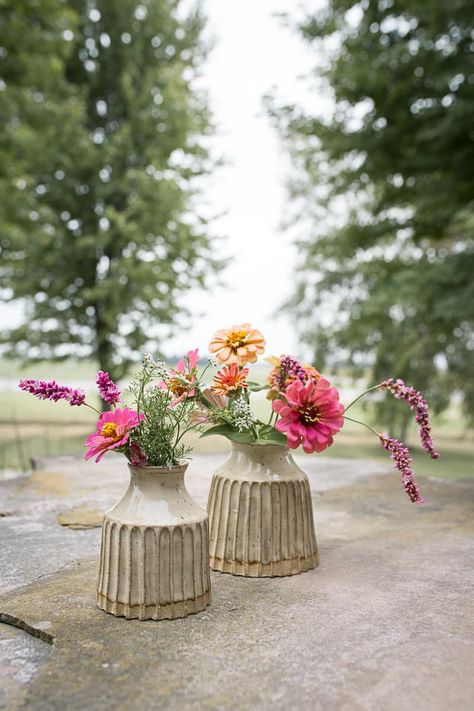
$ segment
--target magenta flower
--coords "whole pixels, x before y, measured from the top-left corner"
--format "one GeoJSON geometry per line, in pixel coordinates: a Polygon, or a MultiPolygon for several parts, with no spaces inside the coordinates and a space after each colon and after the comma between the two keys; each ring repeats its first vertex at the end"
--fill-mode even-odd
{"type": "Polygon", "coordinates": [[[98,462],[107,451],[119,448],[127,444],[130,432],[137,427],[144,417],[136,412],[127,408],[104,412],[100,417],[97,424],[97,431],[89,436],[86,441],[85,446],[89,448],[85,455],[85,459],[87,460],[97,455],[95,462],[98,462]]]}
{"type": "Polygon", "coordinates": [[[388,434],[378,434],[383,448],[390,452],[392,460],[395,462],[394,466],[400,473],[404,489],[409,497],[411,502],[419,504],[423,504],[424,500],[421,496],[418,486],[413,477],[413,464],[411,456],[407,447],[402,443],[396,439],[388,437],[388,434]]]}
{"type": "Polygon", "coordinates": [[[32,379],[19,380],[19,388],[33,395],[41,400],[51,400],[55,402],[61,400],[65,400],[72,406],[79,406],[85,403],[85,393],[80,389],[75,389],[65,386],[58,385],[55,380],[49,381],[43,381],[32,379]]]}
{"type": "Polygon", "coordinates": [[[399,379],[388,378],[380,384],[380,388],[389,390],[396,399],[402,399],[407,401],[411,410],[415,412],[415,419],[419,426],[419,433],[421,445],[430,455],[434,459],[439,458],[440,454],[435,450],[431,432],[431,426],[429,418],[429,409],[427,401],[423,398],[421,393],[414,388],[406,385],[403,380],[399,379]]]}
{"type": "Polygon", "coordinates": [[[344,421],[343,415],[344,407],[339,401],[338,391],[324,378],[320,378],[317,382],[311,381],[305,385],[298,379],[287,387],[284,399],[277,399],[272,402],[272,408],[281,416],[274,426],[279,431],[287,434],[287,447],[294,449],[302,445],[305,452],[310,453],[323,451],[333,443],[333,436],[342,428],[344,421]]]}
{"type": "Polygon", "coordinates": [[[141,467],[146,465],[148,460],[147,455],[135,441],[132,441],[129,446],[129,457],[130,463],[134,466],[141,467]]]}
{"type": "Polygon", "coordinates": [[[112,381],[108,372],[98,371],[96,379],[96,383],[98,387],[101,398],[110,405],[114,405],[121,401],[121,393],[116,384],[112,381]]]}

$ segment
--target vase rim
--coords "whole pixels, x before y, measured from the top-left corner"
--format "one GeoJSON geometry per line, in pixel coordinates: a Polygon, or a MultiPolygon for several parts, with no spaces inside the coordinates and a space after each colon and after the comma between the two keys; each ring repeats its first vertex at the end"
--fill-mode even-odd
{"type": "Polygon", "coordinates": [[[248,443],[232,441],[232,445],[235,445],[243,447],[260,448],[270,448],[274,447],[280,449],[284,449],[289,451],[286,445],[287,444],[271,442],[263,444],[264,443],[248,443]]]}
{"type": "Polygon", "coordinates": [[[187,461],[183,461],[176,465],[166,466],[142,465],[134,465],[127,461],[128,466],[130,470],[139,471],[150,473],[162,474],[173,473],[186,470],[189,464],[187,461]]]}

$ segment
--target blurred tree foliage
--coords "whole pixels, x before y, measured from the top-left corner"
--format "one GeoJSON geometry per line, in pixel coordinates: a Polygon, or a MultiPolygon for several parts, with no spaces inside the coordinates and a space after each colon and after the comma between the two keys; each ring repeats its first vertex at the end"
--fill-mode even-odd
{"type": "MultiPolygon", "coordinates": [[[[474,5],[471,0],[362,0],[329,0],[325,10],[306,18],[299,30],[321,59],[313,80],[323,77],[318,88],[332,96],[333,110],[308,112],[292,105],[269,110],[289,146],[295,167],[290,187],[300,228],[300,260],[296,292],[290,306],[299,319],[304,338],[313,347],[318,368],[326,361],[350,364],[361,370],[370,365],[375,382],[393,374],[424,390],[442,412],[453,390],[463,393],[466,412],[474,417],[474,34],[474,5]]],[[[402,432],[406,410],[393,403],[392,426],[402,432]]]]}
{"type": "Polygon", "coordinates": [[[25,324],[2,335],[10,355],[30,359],[73,357],[92,357],[116,378],[121,377],[141,347],[148,345],[183,313],[179,297],[192,286],[203,286],[220,265],[212,256],[213,248],[206,219],[198,216],[199,178],[214,167],[204,144],[211,128],[205,95],[192,85],[207,50],[202,42],[203,18],[198,7],[184,11],[180,0],[13,0],[0,2],[0,202],[1,296],[5,301],[23,299],[26,312],[25,324]]]}

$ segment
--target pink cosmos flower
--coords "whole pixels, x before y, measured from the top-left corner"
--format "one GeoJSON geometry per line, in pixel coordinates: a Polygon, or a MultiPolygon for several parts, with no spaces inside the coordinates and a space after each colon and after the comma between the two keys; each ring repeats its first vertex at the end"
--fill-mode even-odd
{"type": "Polygon", "coordinates": [[[305,385],[300,380],[296,380],[287,388],[284,399],[277,399],[272,402],[272,408],[281,416],[275,425],[277,430],[287,434],[287,447],[294,449],[301,445],[306,453],[321,452],[333,443],[333,436],[342,428],[344,421],[343,417],[344,407],[339,401],[339,393],[326,379],[321,377],[317,382],[311,381],[305,385]]]}
{"type": "Polygon", "coordinates": [[[170,405],[174,407],[187,397],[193,397],[195,394],[195,387],[198,381],[197,367],[199,360],[199,350],[195,349],[187,353],[184,358],[179,360],[174,370],[171,370],[171,377],[167,380],[160,383],[159,387],[163,389],[167,389],[176,397],[170,405]]]}
{"type": "Polygon", "coordinates": [[[129,437],[130,431],[137,427],[144,417],[136,412],[127,408],[119,409],[105,412],[100,416],[97,425],[97,431],[89,436],[86,441],[85,446],[89,448],[85,455],[85,459],[87,460],[97,455],[95,461],[98,462],[106,452],[124,446],[127,442],[129,437]]]}

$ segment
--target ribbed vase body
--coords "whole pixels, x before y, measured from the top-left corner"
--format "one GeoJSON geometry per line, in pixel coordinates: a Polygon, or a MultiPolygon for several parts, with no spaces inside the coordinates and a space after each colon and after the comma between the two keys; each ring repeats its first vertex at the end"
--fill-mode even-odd
{"type": "Polygon", "coordinates": [[[148,467],[139,468],[130,465],[130,485],[122,500],[104,515],[97,595],[98,606],[109,613],[131,619],[173,619],[203,610],[211,601],[208,555],[208,516],[190,496],[184,485],[185,465],[168,468],[148,467]]]}
{"type": "Polygon", "coordinates": [[[233,443],[232,451],[228,460],[213,476],[208,503],[210,542],[210,565],[212,569],[233,574],[254,577],[293,575],[317,567],[319,560],[315,534],[311,494],[306,474],[296,465],[289,451],[282,445],[252,445],[233,443]]]}

